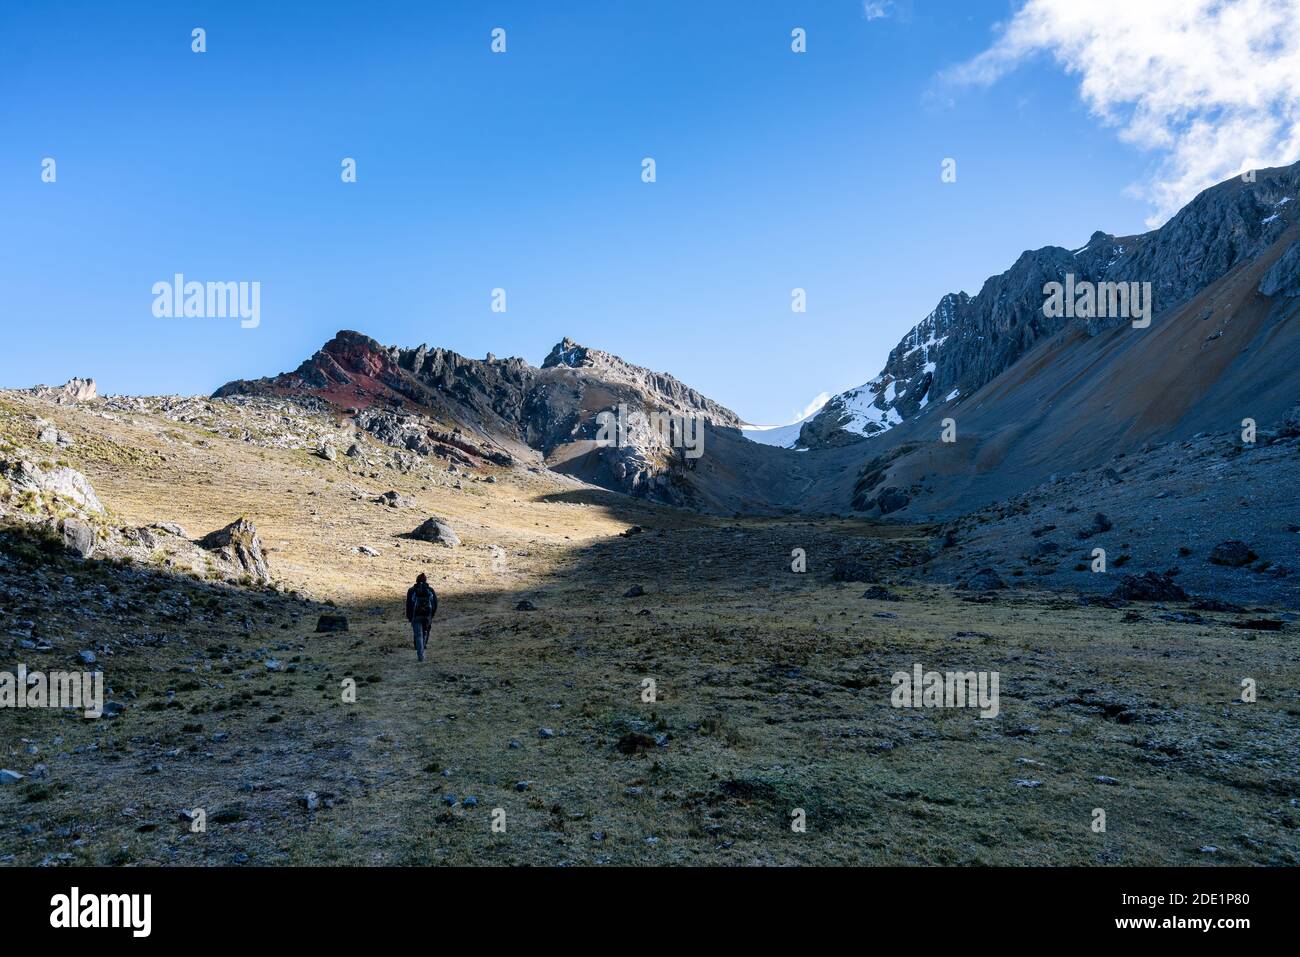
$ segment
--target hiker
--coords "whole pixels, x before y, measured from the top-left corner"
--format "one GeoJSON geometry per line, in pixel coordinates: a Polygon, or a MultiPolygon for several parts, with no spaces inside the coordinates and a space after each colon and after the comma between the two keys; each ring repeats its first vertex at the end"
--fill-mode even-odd
{"type": "Polygon", "coordinates": [[[420,573],[415,584],[408,591],[406,601],[406,617],[411,623],[418,661],[423,662],[425,650],[433,618],[436,613],[438,602],[436,592],[428,585],[426,574],[420,573]]]}

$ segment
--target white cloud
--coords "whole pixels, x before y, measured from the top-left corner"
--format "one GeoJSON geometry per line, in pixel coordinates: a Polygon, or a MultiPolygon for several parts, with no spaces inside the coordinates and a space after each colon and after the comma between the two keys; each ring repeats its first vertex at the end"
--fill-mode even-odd
{"type": "Polygon", "coordinates": [[[1246,169],[1290,164],[1300,158],[1300,0],[1029,0],[1001,29],[1001,35],[988,50],[943,74],[945,79],[960,84],[992,84],[1035,53],[1049,52],[1066,71],[1080,77],[1080,95],[1096,117],[1119,130],[1121,140],[1162,155],[1151,179],[1132,188],[1155,208],[1148,225],[1159,225],[1201,190],[1246,169]]]}
{"type": "Polygon", "coordinates": [[[869,21],[884,18],[888,16],[893,5],[891,0],[864,0],[863,5],[863,13],[865,18],[869,21]]]}
{"type": "Polygon", "coordinates": [[[793,422],[799,422],[807,418],[815,413],[823,407],[832,396],[829,392],[822,392],[817,396],[800,412],[796,412],[794,416],[793,422]]]}

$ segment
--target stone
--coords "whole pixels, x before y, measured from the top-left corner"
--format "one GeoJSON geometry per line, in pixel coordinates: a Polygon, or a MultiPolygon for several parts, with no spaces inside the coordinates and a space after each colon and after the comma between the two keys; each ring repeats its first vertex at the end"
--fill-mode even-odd
{"type": "Polygon", "coordinates": [[[319,633],[346,632],[349,630],[348,620],[345,615],[327,613],[319,616],[315,631],[319,633]]]}
{"type": "Polygon", "coordinates": [[[1239,540],[1229,540],[1217,544],[1212,550],[1208,560],[1214,564],[1229,567],[1240,567],[1248,564],[1258,558],[1255,552],[1245,543],[1239,540]]]}
{"type": "Polygon", "coordinates": [[[1184,601],[1188,597],[1185,591],[1167,575],[1148,570],[1140,575],[1124,575],[1114,590],[1112,597],[1128,601],[1184,601]]]}
{"type": "Polygon", "coordinates": [[[228,564],[262,584],[270,583],[271,578],[258,533],[254,524],[246,518],[241,518],[227,526],[209,534],[199,541],[200,547],[218,554],[228,564]]]}
{"type": "Polygon", "coordinates": [[[24,779],[24,775],[9,769],[0,769],[0,785],[12,785],[17,784],[24,779]]]}
{"type": "Polygon", "coordinates": [[[409,537],[419,540],[443,545],[447,547],[454,547],[461,544],[461,540],[446,520],[438,517],[430,517],[412,532],[409,537]]]}
{"type": "Polygon", "coordinates": [[[1004,589],[1008,587],[994,568],[986,567],[980,569],[972,576],[961,583],[959,587],[968,590],[985,592],[1004,589]]]}
{"type": "Polygon", "coordinates": [[[632,598],[644,596],[645,594],[644,588],[640,584],[632,586],[623,595],[624,598],[632,598]]]}
{"type": "Polygon", "coordinates": [[[95,529],[90,525],[78,519],[68,518],[62,522],[61,534],[64,546],[71,553],[83,559],[88,559],[93,556],[97,546],[97,534],[95,529]]]}

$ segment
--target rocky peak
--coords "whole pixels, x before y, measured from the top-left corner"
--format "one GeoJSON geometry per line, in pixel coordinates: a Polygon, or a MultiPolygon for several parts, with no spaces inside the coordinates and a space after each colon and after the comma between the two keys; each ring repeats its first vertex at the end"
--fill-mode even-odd
{"type": "MultiPolygon", "coordinates": [[[[974,298],[961,293],[945,295],[932,313],[911,329],[891,352],[881,373],[864,385],[834,397],[802,428],[798,445],[811,448],[837,445],[882,433],[936,403],[957,403],[1007,369],[1038,342],[1077,321],[1090,336],[1129,319],[1120,317],[1080,319],[1044,316],[1044,284],[1074,278],[1074,282],[1150,283],[1153,317],[1179,306],[1241,264],[1253,260],[1275,243],[1295,219],[1300,192],[1300,163],[1290,167],[1255,171],[1254,183],[1236,177],[1202,192],[1160,228],[1137,236],[1118,237],[1099,230],[1077,251],[1051,246],[1024,252],[1008,270],[988,279],[974,298]]],[[[1290,288],[1286,275],[1272,275],[1264,281],[1268,289],[1290,288]]],[[[1285,260],[1277,269],[1288,275],[1298,256],[1285,260]]]]}

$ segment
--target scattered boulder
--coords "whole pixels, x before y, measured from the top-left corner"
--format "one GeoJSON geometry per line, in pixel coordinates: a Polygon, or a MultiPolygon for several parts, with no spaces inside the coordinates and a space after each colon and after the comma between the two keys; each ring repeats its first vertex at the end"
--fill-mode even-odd
{"type": "Polygon", "coordinates": [[[1087,539],[1099,534],[1105,533],[1113,528],[1113,524],[1107,516],[1103,512],[1099,512],[1094,515],[1091,523],[1078,531],[1078,537],[1081,539],[1087,539]]]}
{"type": "Polygon", "coordinates": [[[337,451],[333,443],[327,440],[321,440],[318,444],[315,454],[323,459],[330,461],[335,461],[337,457],[337,451]]]}
{"type": "Polygon", "coordinates": [[[516,611],[534,611],[538,610],[537,606],[530,601],[526,600],[521,600],[516,606],[516,611]]]}
{"type": "Polygon", "coordinates": [[[412,532],[409,537],[419,540],[444,545],[448,547],[454,547],[461,544],[461,540],[446,520],[438,517],[430,517],[412,532]]]}
{"type": "Polygon", "coordinates": [[[68,518],[62,522],[61,533],[64,546],[71,553],[83,559],[89,559],[95,552],[98,540],[96,531],[91,525],[78,519],[68,518]]]}
{"type": "Polygon", "coordinates": [[[348,619],[345,615],[337,614],[327,613],[319,616],[315,631],[319,633],[345,632],[349,631],[348,619]]]}
{"type": "Polygon", "coordinates": [[[1112,597],[1128,601],[1185,601],[1188,597],[1185,591],[1168,575],[1148,570],[1140,575],[1123,575],[1113,592],[1112,597]]]}
{"type": "Polygon", "coordinates": [[[639,584],[633,586],[626,591],[623,596],[625,598],[632,598],[644,596],[645,594],[644,588],[639,584]]]}
{"type": "Polygon", "coordinates": [[[345,455],[350,458],[359,458],[363,453],[363,449],[358,443],[351,443],[345,453],[345,455]]]}
{"type": "Polygon", "coordinates": [[[47,425],[38,432],[38,440],[44,444],[55,445],[61,448],[66,448],[70,447],[74,444],[68,436],[52,425],[47,425]]]}
{"type": "Polygon", "coordinates": [[[406,508],[413,507],[415,503],[413,499],[408,496],[403,495],[395,491],[391,490],[383,493],[372,500],[375,504],[385,505],[394,508],[406,508]]]}
{"type": "Polygon", "coordinates": [[[0,785],[16,785],[24,779],[24,775],[10,769],[0,769],[0,785]]]}
{"type": "Polygon", "coordinates": [[[1208,560],[1214,564],[1230,567],[1241,567],[1259,558],[1244,542],[1237,540],[1228,540],[1220,543],[1213,548],[1208,560]]]}
{"type": "Polygon", "coordinates": [[[263,584],[270,583],[271,577],[255,525],[246,518],[242,517],[229,525],[209,534],[199,541],[200,547],[218,554],[224,561],[263,584]]]}

